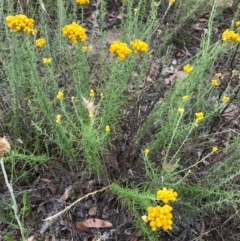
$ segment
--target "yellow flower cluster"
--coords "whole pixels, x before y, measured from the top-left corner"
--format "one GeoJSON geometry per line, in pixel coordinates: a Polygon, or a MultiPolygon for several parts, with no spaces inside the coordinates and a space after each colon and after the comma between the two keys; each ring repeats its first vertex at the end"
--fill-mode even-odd
{"type": "Polygon", "coordinates": [[[186,101],[190,98],[189,97],[188,95],[184,95],[183,97],[182,95],[182,100],[186,101]]]}
{"type": "Polygon", "coordinates": [[[51,62],[51,58],[44,58],[42,59],[43,63],[44,64],[50,64],[51,62]]]}
{"type": "MultiPolygon", "coordinates": [[[[110,46],[109,51],[117,55],[119,60],[124,60],[132,51],[127,44],[127,43],[122,42],[118,41],[114,41],[110,46]]],[[[131,46],[135,53],[140,52],[145,53],[143,52],[147,52],[148,48],[148,44],[145,42],[139,39],[135,39],[135,40],[130,42],[130,46],[131,46]]]]}
{"type": "Polygon", "coordinates": [[[106,125],[105,130],[107,133],[110,132],[110,126],[108,125],[106,125]]]}
{"type": "Polygon", "coordinates": [[[58,100],[59,98],[59,100],[64,98],[64,94],[63,91],[59,91],[56,97],[58,100]]]}
{"type": "Polygon", "coordinates": [[[163,228],[165,230],[172,230],[172,218],[173,216],[171,212],[172,211],[172,207],[169,205],[167,204],[163,206],[162,207],[158,205],[154,207],[153,206],[149,206],[147,209],[147,216],[144,216],[142,217],[143,221],[148,222],[149,220],[149,226],[151,227],[152,231],[156,231],[158,227],[159,228],[163,228]]]}
{"type": "Polygon", "coordinates": [[[222,102],[226,102],[225,103],[230,101],[230,97],[228,96],[224,96],[223,95],[222,102]]]}
{"type": "Polygon", "coordinates": [[[125,59],[127,55],[129,55],[132,51],[128,46],[126,43],[118,41],[114,41],[110,46],[109,50],[111,53],[115,53],[118,57],[119,60],[123,60],[125,59]]]}
{"type": "Polygon", "coordinates": [[[95,93],[96,92],[92,89],[90,89],[89,93],[90,97],[94,97],[95,93]]]}
{"type": "Polygon", "coordinates": [[[204,113],[202,112],[196,112],[195,115],[196,118],[195,123],[198,124],[198,122],[202,120],[204,117],[204,113]]]}
{"type": "Polygon", "coordinates": [[[148,49],[148,44],[146,42],[142,41],[139,39],[135,39],[135,40],[130,42],[131,47],[133,48],[135,53],[140,52],[146,52],[148,49]]]}
{"type": "Polygon", "coordinates": [[[31,34],[36,34],[37,30],[34,27],[34,19],[30,18],[29,18],[25,15],[21,14],[13,16],[11,15],[10,15],[6,17],[7,26],[11,29],[12,32],[19,32],[23,31],[24,33],[31,34]]]}
{"type": "Polygon", "coordinates": [[[211,82],[212,85],[216,87],[217,85],[218,87],[219,83],[217,79],[212,79],[211,82]]]}
{"type": "Polygon", "coordinates": [[[188,64],[184,66],[183,69],[186,73],[189,73],[193,71],[193,67],[189,64],[188,64]]]}
{"type": "Polygon", "coordinates": [[[175,201],[178,195],[177,192],[172,189],[167,190],[166,186],[165,188],[164,186],[162,190],[158,190],[157,193],[157,198],[162,200],[165,204],[169,202],[170,201],[175,201]]]}
{"type": "Polygon", "coordinates": [[[76,3],[81,5],[85,5],[90,3],[90,1],[88,0],[76,0],[76,3]]]}
{"type": "Polygon", "coordinates": [[[56,121],[57,123],[61,123],[61,118],[62,116],[58,114],[56,117],[56,121]]]}
{"type": "Polygon", "coordinates": [[[236,21],[236,26],[237,28],[240,27],[240,21],[236,21]]]}
{"type": "Polygon", "coordinates": [[[175,2],[175,0],[169,0],[170,5],[171,4],[175,2]]]}
{"type": "Polygon", "coordinates": [[[149,225],[153,231],[155,231],[159,228],[161,228],[164,230],[172,230],[172,222],[173,224],[172,217],[173,219],[172,211],[172,207],[166,203],[170,201],[175,201],[178,195],[177,192],[172,189],[168,190],[165,186],[162,190],[158,190],[157,193],[157,198],[161,199],[161,200],[166,204],[162,206],[158,205],[154,206],[149,206],[147,209],[147,215],[142,216],[142,220],[145,222],[149,222],[149,225]]]}
{"type": "Polygon", "coordinates": [[[62,32],[64,36],[68,37],[74,44],[76,44],[78,43],[78,39],[80,39],[80,41],[85,42],[87,40],[86,29],[79,25],[75,22],[71,22],[73,23],[67,25],[62,28],[62,32]]]}
{"type": "Polygon", "coordinates": [[[227,29],[222,33],[222,40],[226,42],[233,42],[240,43],[240,34],[234,32],[234,31],[227,29]]]}
{"type": "Polygon", "coordinates": [[[36,46],[41,48],[42,47],[45,45],[46,45],[46,40],[44,38],[40,38],[36,40],[35,43],[36,46]]]}
{"type": "Polygon", "coordinates": [[[185,110],[183,109],[185,108],[178,108],[178,112],[181,114],[183,114],[185,110]]]}

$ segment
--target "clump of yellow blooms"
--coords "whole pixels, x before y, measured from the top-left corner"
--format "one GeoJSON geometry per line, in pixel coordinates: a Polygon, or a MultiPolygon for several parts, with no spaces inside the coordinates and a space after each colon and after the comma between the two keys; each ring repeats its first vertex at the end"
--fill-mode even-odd
{"type": "Polygon", "coordinates": [[[240,27],[240,21],[236,21],[236,26],[237,28],[240,27]]]}
{"type": "Polygon", "coordinates": [[[196,119],[195,122],[197,125],[199,121],[203,120],[204,117],[204,113],[202,112],[196,112],[195,115],[196,119]]]}
{"type": "Polygon", "coordinates": [[[40,48],[44,46],[45,44],[46,46],[46,40],[44,38],[40,38],[36,40],[35,43],[36,47],[40,47],[40,48]]]}
{"type": "Polygon", "coordinates": [[[7,26],[11,29],[12,32],[21,32],[21,31],[28,34],[36,34],[37,30],[34,27],[34,19],[30,18],[29,19],[26,15],[20,14],[19,14],[14,16],[10,15],[6,17],[7,26]]]}
{"type": "Polygon", "coordinates": [[[186,101],[190,98],[189,97],[188,95],[184,95],[183,97],[182,95],[182,100],[186,101]]]}
{"type": "Polygon", "coordinates": [[[110,52],[115,54],[117,55],[119,60],[121,60],[121,61],[125,59],[127,55],[129,55],[132,51],[128,46],[126,43],[118,41],[114,41],[110,46],[109,50],[110,52]]]}
{"type": "Polygon", "coordinates": [[[211,83],[213,86],[218,86],[219,84],[217,79],[213,79],[212,78],[211,83]]]}
{"type": "Polygon", "coordinates": [[[90,1],[88,0],[76,0],[76,3],[81,5],[85,5],[90,3],[90,1]]]}
{"type": "Polygon", "coordinates": [[[145,154],[147,155],[150,151],[147,147],[144,151],[145,154]]]}
{"type": "Polygon", "coordinates": [[[58,100],[59,98],[59,100],[64,98],[64,94],[63,91],[59,91],[56,97],[58,100]]]}
{"type": "Polygon", "coordinates": [[[148,49],[148,44],[145,42],[139,39],[135,39],[135,40],[130,42],[130,46],[133,48],[135,53],[140,52],[146,52],[148,49]]]}
{"type": "Polygon", "coordinates": [[[94,97],[95,93],[96,92],[92,89],[90,89],[89,93],[90,97],[94,97]]]}
{"type": "Polygon", "coordinates": [[[227,29],[222,33],[222,37],[223,41],[228,42],[233,42],[240,43],[240,34],[237,33],[231,30],[227,29]]]}
{"type": "Polygon", "coordinates": [[[57,123],[61,123],[61,115],[58,114],[56,117],[56,121],[57,123]]]}
{"type": "Polygon", "coordinates": [[[218,151],[218,147],[217,146],[213,146],[212,149],[213,153],[214,152],[218,151]]]}
{"type": "Polygon", "coordinates": [[[181,114],[183,114],[185,110],[183,109],[185,108],[178,108],[178,112],[181,114]]]}
{"type": "Polygon", "coordinates": [[[107,133],[110,132],[110,126],[108,125],[106,125],[105,130],[107,133]]]}
{"type": "Polygon", "coordinates": [[[51,62],[51,58],[44,58],[42,59],[43,63],[44,64],[50,64],[51,62]]]}
{"type": "Polygon", "coordinates": [[[222,101],[223,102],[229,102],[230,98],[229,96],[223,96],[222,101]]]}
{"type": "Polygon", "coordinates": [[[75,22],[71,22],[73,23],[67,25],[62,28],[62,32],[64,36],[68,37],[74,44],[77,44],[79,39],[81,42],[85,42],[87,40],[86,29],[79,25],[75,22]]]}
{"type": "Polygon", "coordinates": [[[165,204],[169,202],[170,201],[175,201],[178,195],[177,192],[172,189],[169,189],[169,190],[165,187],[164,186],[162,190],[158,190],[157,193],[157,198],[162,200],[165,204]]]}
{"type": "Polygon", "coordinates": [[[170,5],[171,4],[175,2],[175,0],[169,0],[170,5]]]}
{"type": "Polygon", "coordinates": [[[142,216],[142,220],[145,222],[149,222],[149,225],[153,231],[155,231],[159,228],[161,228],[164,230],[172,230],[172,223],[173,225],[172,217],[173,219],[172,211],[172,207],[168,204],[167,203],[170,201],[175,201],[178,195],[177,192],[172,189],[168,190],[165,186],[162,190],[158,190],[156,196],[157,194],[157,198],[162,200],[165,204],[166,205],[161,206],[159,205],[153,206],[149,206],[147,209],[147,215],[142,216]]]}
{"type": "Polygon", "coordinates": [[[193,67],[189,64],[188,64],[184,66],[183,69],[186,73],[189,73],[193,71],[193,67]]]}

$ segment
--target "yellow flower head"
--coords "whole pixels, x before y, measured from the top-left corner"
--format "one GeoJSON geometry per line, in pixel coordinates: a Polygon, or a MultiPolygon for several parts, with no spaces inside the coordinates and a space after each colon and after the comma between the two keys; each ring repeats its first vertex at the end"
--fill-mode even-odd
{"type": "Polygon", "coordinates": [[[102,98],[104,98],[104,95],[101,91],[100,96],[102,98]]]}
{"type": "Polygon", "coordinates": [[[130,42],[130,46],[133,48],[135,53],[140,52],[146,52],[148,49],[148,44],[145,42],[139,39],[135,39],[135,40],[130,42]]]}
{"type": "Polygon", "coordinates": [[[188,64],[184,66],[183,69],[186,73],[189,73],[193,71],[193,67],[189,64],[188,64]]]}
{"type": "Polygon", "coordinates": [[[183,109],[185,108],[178,108],[178,112],[181,114],[183,114],[185,110],[183,109]]]}
{"type": "Polygon", "coordinates": [[[82,46],[82,52],[87,52],[88,50],[88,46],[82,46]]]}
{"type": "Polygon", "coordinates": [[[217,79],[213,79],[212,78],[211,83],[213,86],[218,86],[219,84],[217,79]]]}
{"type": "Polygon", "coordinates": [[[51,62],[51,58],[44,58],[42,59],[43,63],[44,64],[50,64],[51,62]]]}
{"type": "Polygon", "coordinates": [[[105,130],[107,133],[110,132],[110,126],[108,125],[106,125],[105,130]]]}
{"type": "Polygon", "coordinates": [[[59,91],[56,97],[58,100],[59,98],[59,100],[64,98],[64,93],[61,91],[59,91]]]}
{"type": "Polygon", "coordinates": [[[90,3],[90,1],[88,0],[76,0],[76,3],[81,5],[85,5],[90,3]]]}
{"type": "Polygon", "coordinates": [[[169,3],[172,4],[176,1],[174,0],[169,0],[169,3]]]}
{"type": "Polygon", "coordinates": [[[215,76],[220,77],[222,77],[222,73],[218,72],[220,73],[216,73],[215,76]]]}
{"type": "Polygon", "coordinates": [[[239,34],[234,32],[234,31],[227,29],[222,33],[222,40],[226,42],[233,42],[240,43],[240,36],[239,34]]]}
{"type": "Polygon", "coordinates": [[[224,96],[223,95],[222,102],[226,102],[225,103],[230,101],[230,97],[228,96],[224,96]]]}
{"type": "Polygon", "coordinates": [[[119,60],[121,60],[121,61],[125,59],[127,55],[129,55],[132,51],[128,46],[127,44],[119,41],[114,41],[110,46],[109,50],[110,52],[115,54],[117,55],[119,60]]]}
{"type": "Polygon", "coordinates": [[[189,97],[188,95],[184,95],[183,97],[182,95],[182,100],[186,101],[190,98],[189,97]]]}
{"type": "Polygon", "coordinates": [[[157,198],[162,200],[164,203],[168,203],[170,201],[175,201],[178,195],[177,192],[172,189],[168,189],[165,187],[163,187],[163,189],[157,191],[157,198]]]}
{"type": "Polygon", "coordinates": [[[203,120],[204,117],[204,113],[202,112],[196,112],[195,115],[196,119],[195,122],[197,125],[199,121],[203,120]]]}
{"type": "Polygon", "coordinates": [[[62,28],[62,32],[64,36],[68,37],[74,44],[77,44],[79,39],[81,42],[85,42],[87,40],[86,29],[79,25],[75,22],[71,22],[73,23],[69,24],[62,28]]]}
{"type": "Polygon", "coordinates": [[[56,121],[57,123],[61,123],[61,115],[58,114],[56,117],[56,121]]]}
{"type": "Polygon", "coordinates": [[[138,8],[134,8],[134,13],[137,13],[138,12],[138,8]]]}
{"type": "Polygon", "coordinates": [[[12,32],[23,32],[29,34],[36,34],[37,30],[34,27],[34,19],[30,18],[29,19],[26,15],[20,14],[19,15],[11,16],[13,15],[8,15],[6,18],[6,20],[8,28],[10,28],[12,32]]]}
{"type": "Polygon", "coordinates": [[[236,26],[237,28],[240,27],[240,21],[236,21],[236,26]]]}
{"type": "Polygon", "coordinates": [[[144,151],[145,154],[147,155],[150,151],[147,147],[144,151]]]}
{"type": "Polygon", "coordinates": [[[40,48],[44,46],[45,44],[46,46],[46,40],[44,38],[40,38],[36,40],[35,43],[36,47],[40,47],[40,48]]]}
{"type": "Polygon", "coordinates": [[[213,153],[214,152],[218,151],[218,147],[217,146],[213,146],[212,149],[213,153]]]}
{"type": "Polygon", "coordinates": [[[91,88],[89,92],[90,92],[89,96],[90,94],[90,97],[94,97],[95,93],[96,92],[92,89],[91,88]]]}

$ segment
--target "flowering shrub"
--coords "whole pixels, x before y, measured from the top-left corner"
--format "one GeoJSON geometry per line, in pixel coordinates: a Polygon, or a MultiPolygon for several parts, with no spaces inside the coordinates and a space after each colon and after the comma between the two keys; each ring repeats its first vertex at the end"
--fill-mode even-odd
{"type": "Polygon", "coordinates": [[[109,50],[110,52],[115,54],[117,55],[119,60],[121,60],[121,61],[125,59],[127,55],[129,55],[132,51],[128,46],[127,44],[119,41],[114,41],[110,46],[109,50]]]}
{"type": "Polygon", "coordinates": [[[21,32],[21,31],[28,34],[36,34],[37,30],[34,27],[34,19],[30,18],[29,18],[25,15],[21,14],[13,16],[11,15],[10,15],[6,17],[7,26],[11,29],[12,32],[21,32]]]}
{"type": "Polygon", "coordinates": [[[38,47],[44,47],[42,46],[46,45],[46,40],[44,38],[40,38],[35,41],[35,45],[38,47]]]}
{"type": "Polygon", "coordinates": [[[135,53],[140,52],[146,52],[148,49],[148,44],[146,42],[139,40],[141,39],[137,39],[135,40],[130,42],[131,47],[133,48],[135,53]]]}
{"type": "Polygon", "coordinates": [[[149,206],[147,209],[147,215],[142,216],[142,220],[147,223],[149,221],[149,225],[153,231],[155,231],[159,228],[161,228],[164,230],[172,230],[172,222],[173,224],[172,217],[173,219],[172,211],[172,207],[166,203],[170,201],[175,201],[178,195],[177,192],[172,189],[167,190],[166,186],[162,190],[158,190],[156,196],[157,194],[157,198],[162,200],[162,201],[166,204],[162,206],[158,205],[154,206],[149,206]]]}
{"type": "Polygon", "coordinates": [[[68,37],[74,44],[77,44],[78,42],[78,38],[81,42],[85,42],[87,40],[86,29],[79,25],[75,22],[71,22],[73,23],[69,24],[62,28],[62,32],[64,36],[68,37]]]}

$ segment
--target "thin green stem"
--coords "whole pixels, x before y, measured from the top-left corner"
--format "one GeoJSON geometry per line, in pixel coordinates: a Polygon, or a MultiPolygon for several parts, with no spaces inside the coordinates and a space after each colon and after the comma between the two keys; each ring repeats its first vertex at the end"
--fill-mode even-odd
{"type": "Polygon", "coordinates": [[[11,184],[9,183],[6,171],[5,169],[3,157],[1,157],[0,160],[1,168],[4,176],[5,182],[10,193],[11,197],[13,203],[12,208],[14,211],[15,219],[17,220],[18,226],[19,226],[22,238],[23,241],[25,241],[24,230],[24,228],[20,220],[18,212],[18,208],[14,194],[14,192],[11,184]]]}

